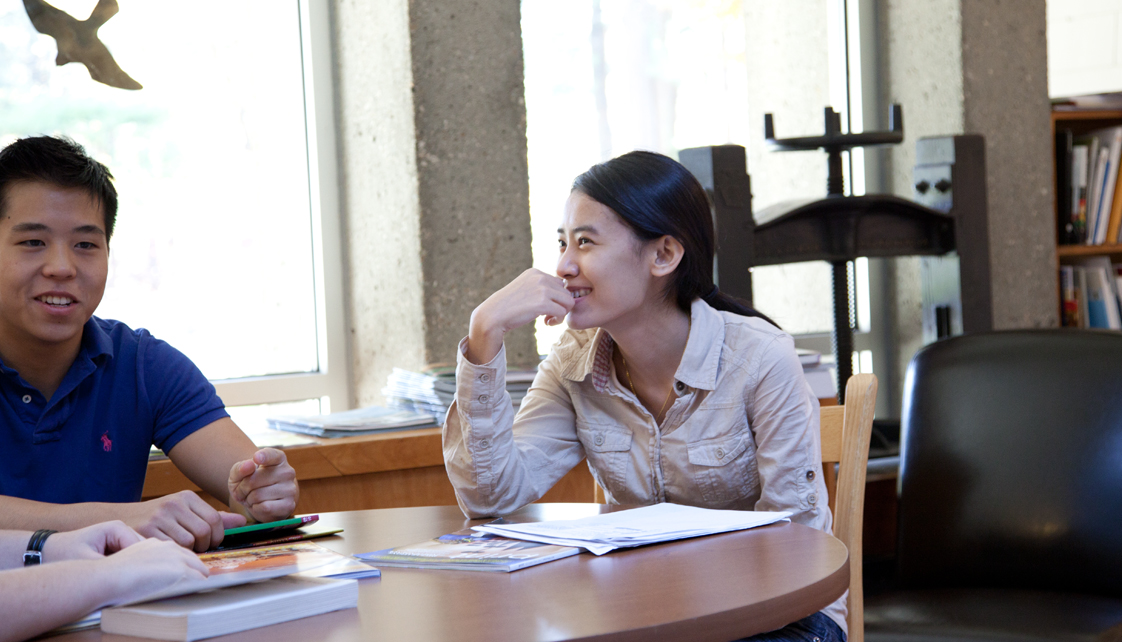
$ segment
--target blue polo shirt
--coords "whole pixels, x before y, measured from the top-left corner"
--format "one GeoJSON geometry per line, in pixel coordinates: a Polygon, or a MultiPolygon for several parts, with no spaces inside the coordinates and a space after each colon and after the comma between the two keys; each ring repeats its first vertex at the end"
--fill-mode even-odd
{"type": "Polygon", "coordinates": [[[80,351],[50,402],[15,371],[0,362],[0,494],[51,503],[100,502],[131,502],[140,501],[151,444],[167,453],[187,435],[228,415],[213,386],[184,354],[142,329],[133,330],[121,322],[93,317],[85,324],[80,351]]]}

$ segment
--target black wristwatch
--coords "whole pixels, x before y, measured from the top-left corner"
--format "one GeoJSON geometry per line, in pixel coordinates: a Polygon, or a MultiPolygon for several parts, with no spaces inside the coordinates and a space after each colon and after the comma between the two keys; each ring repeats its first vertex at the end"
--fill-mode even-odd
{"type": "Polygon", "coordinates": [[[34,532],[29,541],[27,550],[23,556],[24,566],[38,565],[42,563],[42,548],[47,538],[58,531],[46,529],[41,529],[34,532]]]}

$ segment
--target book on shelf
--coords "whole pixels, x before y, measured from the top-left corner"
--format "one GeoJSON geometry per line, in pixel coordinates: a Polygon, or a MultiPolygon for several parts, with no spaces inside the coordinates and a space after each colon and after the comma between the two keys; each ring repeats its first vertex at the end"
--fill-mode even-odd
{"type": "Polygon", "coordinates": [[[1087,216],[1087,235],[1086,244],[1091,245],[1096,243],[1099,227],[1099,215],[1107,179],[1107,166],[1109,162],[1109,148],[1097,146],[1097,159],[1095,163],[1095,171],[1091,179],[1092,187],[1092,194],[1087,216]]]}
{"type": "Polygon", "coordinates": [[[321,415],[303,416],[278,416],[269,418],[268,423],[271,429],[307,434],[319,437],[336,437],[375,433],[385,431],[436,425],[436,418],[430,413],[398,408],[389,408],[375,406],[321,415]]]}
{"type": "Polygon", "coordinates": [[[1081,267],[1075,266],[1075,286],[1077,291],[1079,311],[1080,327],[1085,328],[1089,327],[1088,322],[1088,313],[1087,294],[1086,275],[1085,270],[1081,267]]]}
{"type": "Polygon", "coordinates": [[[1103,181],[1095,215],[1095,233],[1092,244],[1114,243],[1117,239],[1117,222],[1114,223],[1115,235],[1108,238],[1107,234],[1110,226],[1110,216],[1113,209],[1120,161],[1122,157],[1122,126],[1116,126],[1097,131],[1096,135],[1101,137],[1101,144],[1106,153],[1106,158],[1103,168],[1103,181]]]}
{"type": "Polygon", "coordinates": [[[467,529],[418,543],[356,555],[359,559],[381,566],[457,570],[509,572],[579,554],[580,548],[513,539],[467,529]]]}
{"type": "Polygon", "coordinates": [[[1075,219],[1075,212],[1072,201],[1074,173],[1072,168],[1074,164],[1074,133],[1069,129],[1057,129],[1055,133],[1055,148],[1056,152],[1055,165],[1056,175],[1057,237],[1061,243],[1071,242],[1075,235],[1074,223],[1075,219]]]}
{"type": "Polygon", "coordinates": [[[1073,145],[1072,174],[1071,180],[1072,190],[1071,215],[1072,219],[1071,232],[1066,242],[1073,244],[1082,244],[1086,238],[1086,219],[1088,188],[1088,169],[1089,147],[1085,144],[1073,145]]]}
{"type": "Polygon", "coordinates": [[[1061,323],[1063,327],[1079,328],[1083,324],[1080,315],[1080,295],[1075,283],[1075,267],[1070,265],[1062,265],[1060,269],[1060,285],[1062,304],[1062,316],[1061,323]]]}
{"type": "Polygon", "coordinates": [[[101,630],[107,633],[185,642],[223,635],[357,606],[358,589],[356,581],[292,576],[277,578],[157,601],[107,608],[101,612],[101,630]]]}

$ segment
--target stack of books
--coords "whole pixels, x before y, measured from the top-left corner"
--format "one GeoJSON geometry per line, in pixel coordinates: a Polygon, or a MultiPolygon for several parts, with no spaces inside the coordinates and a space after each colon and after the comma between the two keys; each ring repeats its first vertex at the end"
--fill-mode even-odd
{"type": "Polygon", "coordinates": [[[1112,263],[1108,256],[1092,256],[1072,260],[1073,265],[1061,265],[1060,270],[1060,285],[1062,301],[1062,323],[1064,327],[1122,329],[1122,263],[1112,263]]]}
{"type": "Polygon", "coordinates": [[[438,417],[443,418],[455,397],[456,386],[454,369],[449,372],[445,369],[437,370],[431,368],[423,372],[415,372],[395,367],[387,379],[387,384],[382,393],[390,406],[420,412],[425,412],[438,417]]]}
{"type": "Polygon", "coordinates": [[[181,581],[129,603],[112,606],[52,632],[56,634],[84,629],[100,625],[102,632],[186,642],[227,634],[356,606],[359,579],[380,577],[380,570],[361,561],[309,542],[298,542],[282,545],[257,547],[243,550],[205,553],[199,556],[211,573],[207,578],[181,581]]]}
{"type": "MultiPolygon", "coordinates": [[[[444,417],[455,398],[456,386],[455,367],[450,365],[435,365],[429,367],[423,372],[416,372],[395,368],[387,380],[387,384],[382,393],[391,407],[430,414],[440,418],[444,417]]],[[[513,405],[517,409],[530,386],[536,373],[534,369],[507,369],[506,389],[511,398],[513,405]]]]}

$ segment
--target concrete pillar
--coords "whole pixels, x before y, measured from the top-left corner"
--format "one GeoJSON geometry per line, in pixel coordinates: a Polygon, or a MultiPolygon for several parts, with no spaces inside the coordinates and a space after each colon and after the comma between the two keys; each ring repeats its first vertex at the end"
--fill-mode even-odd
{"type": "MultiPolygon", "coordinates": [[[[439,0],[415,0],[410,3],[414,91],[414,108],[421,215],[421,248],[424,283],[425,353],[427,362],[454,360],[456,345],[467,332],[470,313],[485,298],[532,265],[528,183],[525,100],[519,2],[478,0],[450,3],[439,0]]],[[[513,365],[537,364],[537,354],[532,325],[506,336],[507,360],[513,365]]]]}
{"type": "MultiPolygon", "coordinates": [[[[878,8],[884,102],[904,104],[906,139],[886,153],[888,191],[910,199],[916,140],[925,136],[972,133],[985,136],[995,328],[1003,329],[1057,326],[1055,238],[1052,191],[1044,0],[884,0],[878,8]]],[[[918,259],[893,260],[896,324],[901,373],[922,343],[922,334],[918,259]]]]}
{"type": "MultiPolygon", "coordinates": [[[[429,363],[454,361],[457,341],[466,334],[470,312],[480,301],[531,265],[519,4],[488,1],[449,4],[431,0],[380,0],[376,2],[333,1],[338,129],[346,252],[347,302],[355,400],[360,406],[383,402],[380,392],[392,367],[419,369],[429,363]]],[[[531,328],[507,336],[508,362],[521,365],[537,361],[531,328]]]]}

